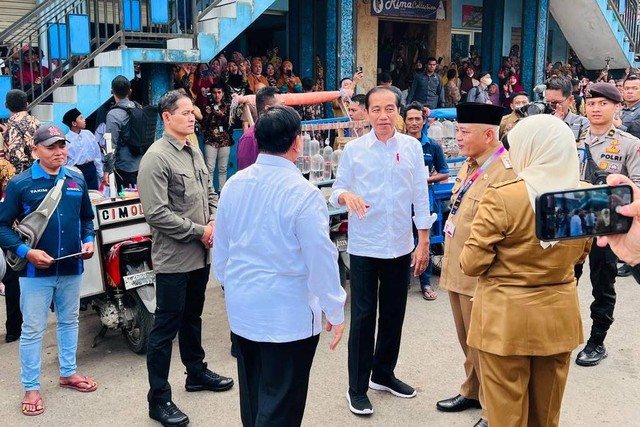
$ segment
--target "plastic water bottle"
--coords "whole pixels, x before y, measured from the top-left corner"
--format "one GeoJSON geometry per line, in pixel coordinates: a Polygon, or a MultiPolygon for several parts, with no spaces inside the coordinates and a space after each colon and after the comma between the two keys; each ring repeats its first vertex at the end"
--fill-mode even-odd
{"type": "Polygon", "coordinates": [[[436,121],[434,121],[429,127],[427,131],[427,136],[435,141],[441,145],[444,134],[443,130],[443,126],[440,122],[436,121]]]}
{"type": "Polygon", "coordinates": [[[338,149],[333,152],[332,157],[332,168],[334,176],[338,175],[337,174],[337,170],[343,153],[342,149],[338,149]]]}
{"type": "Polygon", "coordinates": [[[328,145],[324,147],[322,155],[323,157],[323,180],[330,180],[332,177],[332,171],[333,149],[328,145]]]}
{"type": "Polygon", "coordinates": [[[303,173],[304,165],[304,156],[301,155],[296,158],[296,163],[295,161],[296,167],[301,171],[299,172],[303,173]]]}
{"type": "Polygon", "coordinates": [[[311,157],[311,169],[310,180],[314,182],[323,181],[323,168],[324,160],[322,155],[318,152],[311,157]]]}
{"type": "Polygon", "coordinates": [[[311,155],[310,153],[311,139],[309,135],[305,133],[303,140],[303,161],[301,171],[304,175],[310,173],[311,167],[311,155]]]}
{"type": "Polygon", "coordinates": [[[317,154],[321,154],[320,151],[320,142],[314,137],[310,142],[310,156],[312,157],[317,154]]]}

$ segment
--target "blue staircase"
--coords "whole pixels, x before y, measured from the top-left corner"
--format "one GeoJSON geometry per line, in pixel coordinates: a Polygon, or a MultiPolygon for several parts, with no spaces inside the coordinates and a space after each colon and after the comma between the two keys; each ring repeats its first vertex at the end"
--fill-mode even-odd
{"type": "Polygon", "coordinates": [[[620,69],[640,66],[636,59],[640,51],[640,33],[638,27],[638,0],[573,0],[569,3],[565,0],[549,0],[549,9],[554,18],[558,23],[568,42],[572,46],[585,68],[593,70],[602,69],[607,65],[612,69],[620,69]]]}
{"type": "MultiPolygon", "coordinates": [[[[176,38],[166,37],[166,47],[129,48],[123,43],[116,50],[107,50],[94,56],[92,67],[79,69],[73,73],[73,85],[56,87],[52,94],[53,102],[38,102],[30,108],[32,114],[45,124],[51,123],[66,129],[62,122],[62,115],[71,108],[78,108],[86,117],[96,110],[111,96],[110,85],[113,78],[118,75],[123,75],[129,78],[134,78],[134,63],[165,63],[208,62],[221,51],[273,4],[275,0],[253,0],[219,1],[196,2],[202,9],[198,11],[197,30],[192,38],[176,32],[176,38]]],[[[10,77],[3,75],[0,79],[0,100],[4,100],[6,92],[10,86],[10,77]]],[[[135,37],[135,31],[122,34],[125,44],[128,36],[135,37]]],[[[0,110],[0,118],[8,118],[8,111],[0,110]]]]}

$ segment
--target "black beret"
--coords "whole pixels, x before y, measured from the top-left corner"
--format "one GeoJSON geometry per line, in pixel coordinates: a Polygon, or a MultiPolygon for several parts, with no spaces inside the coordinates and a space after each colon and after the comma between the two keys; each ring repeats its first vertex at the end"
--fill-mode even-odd
{"type": "Polygon", "coordinates": [[[461,103],[456,105],[457,117],[457,122],[463,124],[475,124],[500,125],[502,119],[504,114],[505,110],[502,106],[482,103],[461,103]]]}
{"type": "Polygon", "coordinates": [[[70,128],[72,127],[72,123],[77,119],[77,117],[81,115],[81,113],[77,108],[73,108],[65,113],[62,120],[63,123],[70,128]]]}
{"type": "Polygon", "coordinates": [[[622,103],[623,99],[619,91],[616,86],[609,83],[602,82],[591,85],[584,90],[584,96],[586,99],[603,97],[610,100],[616,103],[622,103]]]}

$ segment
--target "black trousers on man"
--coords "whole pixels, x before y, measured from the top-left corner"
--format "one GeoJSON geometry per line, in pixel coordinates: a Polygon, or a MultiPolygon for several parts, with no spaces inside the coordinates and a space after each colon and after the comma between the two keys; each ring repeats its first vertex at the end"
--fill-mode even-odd
{"type": "Polygon", "coordinates": [[[614,320],[613,316],[616,299],[615,282],[617,274],[617,263],[618,259],[609,246],[602,248],[598,247],[594,239],[593,245],[589,255],[590,277],[592,285],[592,293],[594,300],[590,307],[592,323],[591,333],[588,342],[593,345],[602,345],[609,329],[614,320]]]}
{"type": "Polygon", "coordinates": [[[115,178],[116,180],[117,192],[120,192],[122,188],[126,189],[130,187],[134,188],[137,184],[138,171],[132,172],[127,172],[119,169],[115,169],[115,178]]]}
{"type": "Polygon", "coordinates": [[[98,179],[96,166],[93,162],[89,162],[81,165],[76,165],[83,175],[86,183],[89,190],[98,190],[100,182],[98,179]]]}
{"type": "Polygon", "coordinates": [[[204,305],[206,287],[209,277],[210,265],[204,268],[185,273],[156,273],[156,299],[157,305],[153,327],[150,333],[147,356],[147,364],[150,387],[148,398],[149,402],[163,403],[171,400],[171,389],[168,379],[172,350],[173,339],[179,333],[179,347],[181,359],[187,370],[187,374],[198,375],[204,368],[204,361],[205,354],[201,341],[202,321],[201,317],[204,305]]]}
{"type": "Polygon", "coordinates": [[[6,272],[2,281],[5,285],[5,300],[7,320],[6,321],[6,333],[8,337],[17,338],[21,336],[22,316],[20,308],[20,297],[19,274],[6,264],[6,272]]]}
{"type": "Polygon", "coordinates": [[[409,254],[393,259],[383,259],[350,255],[351,293],[351,315],[348,352],[349,390],[354,395],[366,394],[370,377],[383,383],[393,376],[399,353],[402,329],[405,313],[410,274],[411,255],[409,254]],[[374,338],[379,305],[378,332],[374,350],[374,338]]]}
{"type": "Polygon", "coordinates": [[[247,339],[232,333],[232,341],[237,351],[238,376],[241,412],[241,419],[244,427],[287,427],[300,426],[303,416],[306,403],[310,371],[319,339],[319,335],[296,341],[281,343],[258,342],[247,339]]]}

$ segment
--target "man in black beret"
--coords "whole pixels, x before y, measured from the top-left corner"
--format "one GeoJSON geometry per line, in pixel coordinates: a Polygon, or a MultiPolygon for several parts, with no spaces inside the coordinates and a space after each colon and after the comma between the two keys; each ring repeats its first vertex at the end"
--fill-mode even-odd
{"type": "MultiPolygon", "coordinates": [[[[459,257],[465,242],[470,235],[472,219],[475,215],[482,195],[490,184],[515,179],[516,175],[513,171],[506,151],[499,141],[499,128],[504,112],[503,107],[482,103],[461,103],[456,106],[458,123],[456,138],[461,154],[469,157],[460,170],[452,191],[452,209],[444,228],[445,236],[445,251],[440,282],[440,286],[448,291],[451,306],[459,342],[465,356],[464,366],[466,379],[460,388],[459,394],[454,397],[437,402],[437,409],[446,412],[457,412],[472,408],[481,408],[483,401],[483,394],[479,376],[479,364],[477,350],[467,346],[467,336],[477,278],[465,276],[459,266],[459,257]]],[[[487,426],[488,413],[485,406],[477,426],[487,426]]]]}
{"type": "MultiPolygon", "coordinates": [[[[614,173],[627,176],[637,184],[640,184],[640,140],[632,135],[614,126],[614,118],[620,111],[623,99],[616,87],[608,83],[595,83],[584,90],[585,108],[590,127],[581,134],[578,143],[578,150],[581,155],[582,165],[582,180],[594,182],[594,177],[586,175],[595,168],[586,168],[586,152],[590,152],[592,158],[601,173],[605,174],[614,173]]],[[[577,354],[576,363],[581,366],[595,366],[608,355],[603,342],[612,323],[616,297],[614,284],[617,273],[617,259],[610,247],[600,248],[594,243],[589,255],[590,277],[593,289],[594,302],[590,305],[591,317],[593,322],[589,338],[584,349],[577,354]]],[[[581,271],[577,271],[575,276],[579,277],[581,271]]]]}

